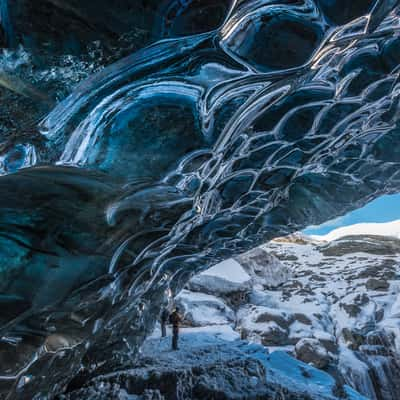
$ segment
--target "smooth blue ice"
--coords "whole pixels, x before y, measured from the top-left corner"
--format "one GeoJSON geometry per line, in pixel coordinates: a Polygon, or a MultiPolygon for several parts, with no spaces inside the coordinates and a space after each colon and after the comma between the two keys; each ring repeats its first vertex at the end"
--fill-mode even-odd
{"type": "Polygon", "coordinates": [[[83,364],[87,369],[106,360],[111,366],[133,356],[151,326],[168,289],[179,290],[191,275],[222,259],[247,250],[271,238],[323,222],[357,208],[381,195],[400,191],[399,72],[400,50],[398,1],[346,1],[338,0],[274,1],[270,0],[218,2],[217,12],[208,0],[166,3],[166,13],[155,19],[151,44],[109,66],[81,83],[39,123],[47,150],[37,153],[32,142],[2,154],[0,185],[0,331],[4,357],[0,361],[0,392],[27,399],[35,393],[46,395],[58,393],[83,364]],[[54,334],[64,337],[64,348],[55,355],[42,346],[54,334]],[[204,15],[222,14],[222,19],[208,26],[204,15]]]}

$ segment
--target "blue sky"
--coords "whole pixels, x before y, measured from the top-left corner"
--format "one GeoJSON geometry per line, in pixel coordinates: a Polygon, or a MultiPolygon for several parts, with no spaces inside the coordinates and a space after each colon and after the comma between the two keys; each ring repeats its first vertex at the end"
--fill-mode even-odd
{"type": "Polygon", "coordinates": [[[304,231],[305,234],[312,235],[324,235],[337,228],[354,224],[368,222],[387,222],[400,219],[400,194],[394,195],[385,195],[373,201],[362,208],[351,212],[343,216],[327,222],[317,227],[310,227],[304,231]]]}

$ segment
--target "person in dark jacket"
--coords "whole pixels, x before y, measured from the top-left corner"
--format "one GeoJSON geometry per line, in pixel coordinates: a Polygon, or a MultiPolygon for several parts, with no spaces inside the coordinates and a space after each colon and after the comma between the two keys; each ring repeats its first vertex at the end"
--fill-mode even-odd
{"type": "Polygon", "coordinates": [[[161,335],[162,337],[166,337],[166,327],[168,320],[169,316],[169,312],[167,308],[165,306],[161,314],[161,335]]]}
{"type": "Polygon", "coordinates": [[[179,309],[180,308],[176,307],[173,313],[170,315],[169,320],[172,325],[173,329],[172,345],[172,349],[174,350],[178,350],[179,329],[179,326],[182,320],[182,318],[180,314],[179,313],[179,309]]]}

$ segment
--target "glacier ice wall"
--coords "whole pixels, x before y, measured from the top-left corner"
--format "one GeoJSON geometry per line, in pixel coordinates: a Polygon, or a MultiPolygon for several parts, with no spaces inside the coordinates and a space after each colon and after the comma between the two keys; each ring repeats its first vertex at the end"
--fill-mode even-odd
{"type": "Polygon", "coordinates": [[[215,1],[206,0],[150,2],[117,1],[112,8],[107,0],[98,3],[73,1],[13,2],[1,0],[0,11],[4,39],[10,47],[20,43],[32,51],[67,52],[93,39],[110,40],[132,27],[146,34],[132,37],[137,50],[84,80],[39,123],[44,149],[29,141],[0,147],[0,260],[0,398],[30,398],[57,394],[83,367],[87,371],[134,359],[137,349],[153,322],[167,290],[180,288],[192,274],[226,257],[242,252],[267,240],[340,215],[382,194],[400,191],[399,71],[400,49],[398,1],[299,0],[215,1]],[[66,23],[65,31],[52,25],[51,18],[39,23],[50,10],[56,21],[66,23]],[[28,26],[24,23],[32,14],[42,16],[28,26]]]}

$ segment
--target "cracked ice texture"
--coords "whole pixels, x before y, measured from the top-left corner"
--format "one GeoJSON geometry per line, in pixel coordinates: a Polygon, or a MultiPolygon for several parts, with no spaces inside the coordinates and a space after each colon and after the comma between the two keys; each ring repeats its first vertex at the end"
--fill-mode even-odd
{"type": "MultiPolygon", "coordinates": [[[[36,153],[32,143],[19,148],[19,160],[15,163],[10,152],[2,156],[0,228],[1,273],[0,286],[2,347],[4,356],[0,373],[1,392],[29,399],[33,393],[58,393],[81,366],[106,359],[109,365],[123,362],[126,356],[132,357],[155,319],[166,290],[181,288],[191,275],[223,259],[242,252],[279,235],[328,220],[360,206],[382,194],[400,191],[399,81],[399,9],[396,1],[354,1],[350,7],[343,1],[192,1],[184,2],[168,1],[145,11],[153,15],[150,44],[98,72],[84,81],[39,124],[49,152],[36,153]],[[54,354],[42,343],[54,332],[63,336],[62,352],[54,354]]],[[[90,12],[73,0],[69,11],[79,19],[90,19],[90,12]]],[[[34,40],[53,35],[45,24],[34,40]]],[[[93,29],[104,33],[104,23],[97,19],[93,29]]],[[[62,5],[57,18],[71,18],[62,5]]],[[[136,16],[146,12],[138,6],[136,16]]],[[[87,37],[77,28],[78,37],[87,37]]],[[[116,6],[116,18],[122,18],[116,6]]]]}

